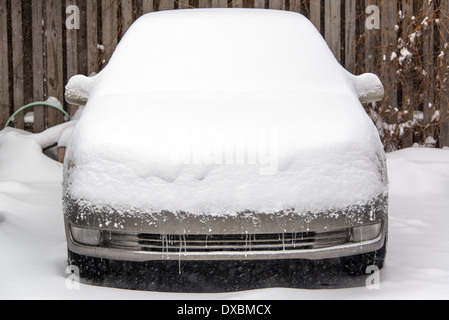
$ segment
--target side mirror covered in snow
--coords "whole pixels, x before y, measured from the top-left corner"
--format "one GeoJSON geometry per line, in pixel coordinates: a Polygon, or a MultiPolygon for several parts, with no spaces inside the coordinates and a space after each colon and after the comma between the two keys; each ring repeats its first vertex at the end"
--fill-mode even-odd
{"type": "Polygon", "coordinates": [[[357,92],[359,99],[361,103],[368,103],[375,102],[379,101],[383,99],[385,94],[383,85],[379,78],[374,74],[370,73],[366,73],[359,76],[353,76],[354,86],[357,92]]]}
{"type": "Polygon", "coordinates": [[[71,78],[66,86],[65,99],[67,103],[75,105],[84,106],[87,102],[89,98],[91,92],[98,79],[98,75],[91,77],[87,77],[83,75],[76,75],[71,78]]]}

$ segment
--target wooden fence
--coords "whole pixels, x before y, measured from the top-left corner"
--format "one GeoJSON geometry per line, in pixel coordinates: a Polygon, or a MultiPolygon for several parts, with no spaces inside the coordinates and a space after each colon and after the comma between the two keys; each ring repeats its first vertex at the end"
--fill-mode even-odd
{"type": "MultiPolygon", "coordinates": [[[[19,0],[0,0],[0,129],[4,126],[8,118],[19,108],[28,103],[54,97],[63,102],[65,84],[72,75],[79,74],[88,75],[100,71],[107,63],[115,47],[134,20],[144,13],[161,10],[213,7],[244,7],[288,10],[301,13],[308,17],[323,35],[337,58],[352,73],[374,72],[380,76],[386,88],[386,96],[382,103],[365,106],[380,132],[387,149],[397,149],[417,143],[422,145],[449,146],[449,125],[448,112],[449,92],[447,83],[449,48],[449,0],[232,0],[19,0]],[[76,22],[79,17],[79,28],[69,29],[66,24],[76,22]]],[[[64,121],[62,114],[52,108],[34,107],[34,123],[25,123],[23,112],[14,117],[13,126],[39,132],[64,121]]],[[[77,109],[64,103],[64,108],[72,114],[77,109]]]]}

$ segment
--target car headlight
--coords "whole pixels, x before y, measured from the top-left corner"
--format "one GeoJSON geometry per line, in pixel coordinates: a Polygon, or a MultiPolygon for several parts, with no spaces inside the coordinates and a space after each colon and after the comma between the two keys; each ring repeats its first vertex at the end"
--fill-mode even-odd
{"type": "Polygon", "coordinates": [[[73,226],[74,225],[70,225],[70,229],[72,237],[74,241],[81,244],[86,245],[94,246],[99,245],[102,243],[102,238],[101,231],[99,230],[82,228],[73,226]]]}
{"type": "Polygon", "coordinates": [[[357,227],[352,228],[351,233],[351,241],[354,242],[359,242],[372,240],[377,238],[380,234],[382,227],[382,223],[377,223],[375,224],[357,227]]]}

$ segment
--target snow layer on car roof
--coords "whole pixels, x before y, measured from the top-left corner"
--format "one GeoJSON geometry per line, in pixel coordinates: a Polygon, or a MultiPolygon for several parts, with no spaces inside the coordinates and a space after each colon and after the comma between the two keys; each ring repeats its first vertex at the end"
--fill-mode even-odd
{"type": "Polygon", "coordinates": [[[195,10],[160,12],[148,14],[137,20],[128,31],[117,48],[104,73],[104,78],[98,86],[96,94],[118,94],[180,91],[185,92],[274,92],[322,90],[343,93],[351,90],[346,72],[338,63],[322,37],[310,21],[300,14],[273,10],[241,9],[201,9],[195,10]]]}
{"type": "Polygon", "coordinates": [[[171,211],[221,215],[249,211],[269,213],[288,209],[299,213],[324,211],[330,208],[341,209],[354,204],[364,204],[387,190],[379,172],[384,155],[376,129],[361,105],[345,70],[338,64],[321,36],[305,18],[298,14],[273,11],[272,10],[190,10],[149,14],[136,22],[120,45],[106,69],[102,72],[75,131],[67,152],[67,167],[73,163],[68,189],[73,197],[93,204],[124,209],[131,207],[148,212],[171,211]]]}

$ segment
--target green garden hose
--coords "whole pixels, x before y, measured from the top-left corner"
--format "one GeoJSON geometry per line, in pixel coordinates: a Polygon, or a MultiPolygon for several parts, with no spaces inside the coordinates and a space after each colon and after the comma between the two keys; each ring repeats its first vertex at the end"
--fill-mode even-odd
{"type": "Polygon", "coordinates": [[[65,111],[60,107],[47,102],[35,102],[26,105],[17,110],[8,120],[4,128],[8,127],[14,117],[19,113],[28,108],[35,106],[40,106],[40,105],[44,106],[48,106],[56,109],[62,112],[70,120],[71,118],[67,112],[65,111]]]}

